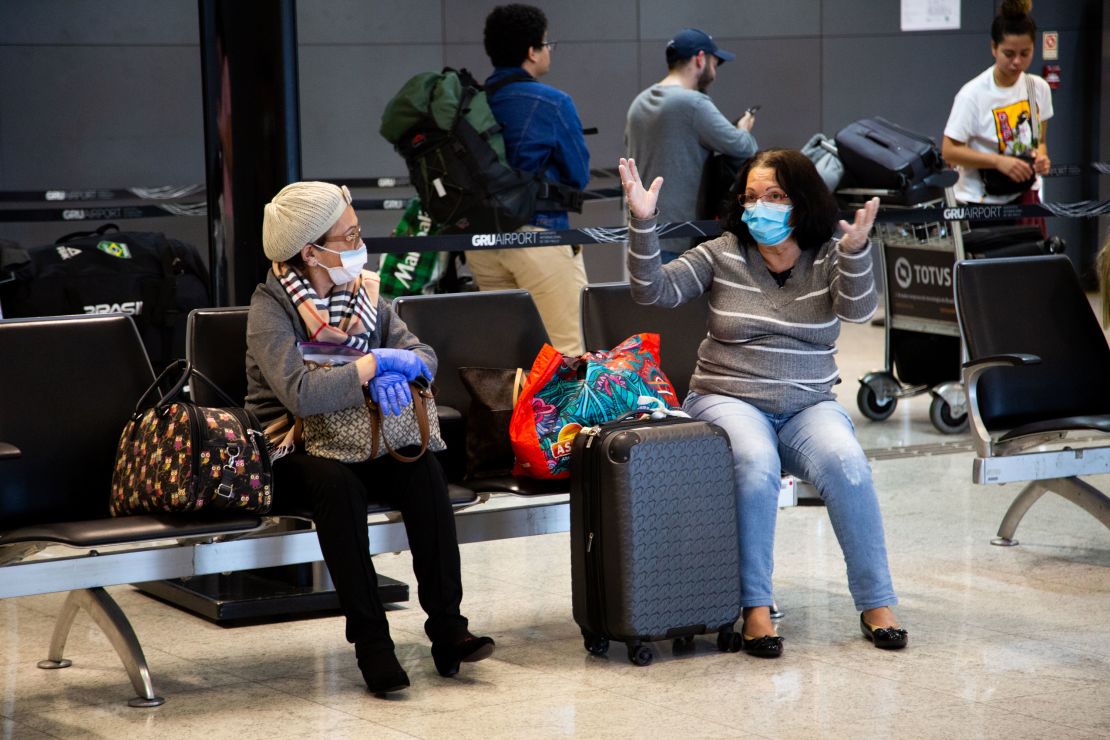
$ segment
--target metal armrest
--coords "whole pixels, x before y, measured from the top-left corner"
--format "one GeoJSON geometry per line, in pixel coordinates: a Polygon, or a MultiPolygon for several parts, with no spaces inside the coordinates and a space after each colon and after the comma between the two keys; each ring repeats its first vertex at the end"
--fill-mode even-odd
{"type": "Polygon", "coordinates": [[[998,367],[1012,367],[1038,364],[1042,361],[1039,356],[1022,353],[1013,353],[989,356],[965,362],[962,366],[962,378],[967,398],[967,411],[970,423],[970,427],[973,432],[978,455],[985,458],[993,456],[993,441],[979,413],[977,398],[979,377],[987,370],[998,367]]]}
{"type": "Polygon", "coordinates": [[[21,450],[17,447],[9,443],[0,441],[0,460],[16,459],[21,457],[21,450]]]}

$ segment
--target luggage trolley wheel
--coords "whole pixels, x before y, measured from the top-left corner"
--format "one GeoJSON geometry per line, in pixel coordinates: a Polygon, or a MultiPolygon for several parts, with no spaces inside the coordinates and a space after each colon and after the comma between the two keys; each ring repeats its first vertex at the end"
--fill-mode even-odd
{"type": "Polygon", "coordinates": [[[653,661],[653,654],[650,648],[638,641],[630,641],[627,646],[627,652],[629,661],[635,665],[640,666],[647,666],[653,661]]]}
{"type": "Polygon", "coordinates": [[[969,420],[967,414],[957,415],[953,414],[950,404],[943,398],[938,395],[933,397],[930,407],[929,414],[930,420],[937,430],[946,434],[957,434],[966,431],[969,426],[969,420]]]}
{"type": "Polygon", "coordinates": [[[687,635],[685,636],[673,638],[672,649],[674,653],[686,652],[692,650],[694,646],[694,635],[687,635]]]}
{"type": "Polygon", "coordinates": [[[717,634],[717,647],[720,652],[740,652],[742,645],[742,639],[740,634],[735,631],[733,625],[726,625],[721,627],[717,634]]]}
{"type": "Polygon", "coordinates": [[[605,656],[609,649],[609,641],[607,638],[590,633],[583,630],[583,641],[585,649],[592,655],[599,656],[605,656]]]}
{"type": "Polygon", "coordinates": [[[871,373],[860,381],[860,387],[857,393],[857,404],[860,411],[865,417],[874,421],[882,421],[890,417],[894,412],[897,405],[897,398],[886,394],[876,388],[876,386],[886,385],[886,381],[895,386],[899,385],[893,377],[883,373],[871,373]]]}

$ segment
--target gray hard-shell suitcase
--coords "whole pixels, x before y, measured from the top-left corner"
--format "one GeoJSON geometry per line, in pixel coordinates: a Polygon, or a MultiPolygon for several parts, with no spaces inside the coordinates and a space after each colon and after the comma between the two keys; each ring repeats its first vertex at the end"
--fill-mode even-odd
{"type": "Polygon", "coordinates": [[[733,630],[740,613],[738,530],[731,448],[725,432],[715,425],[692,419],[668,418],[660,420],[623,420],[584,430],[574,440],[571,455],[571,491],[570,495],[573,614],[582,631],[586,649],[597,656],[606,653],[610,638],[626,642],[630,661],[643,666],[652,661],[652,651],[643,642],[674,638],[676,648],[691,645],[694,635],[717,631],[720,651],[740,650],[740,635],[733,630]]]}

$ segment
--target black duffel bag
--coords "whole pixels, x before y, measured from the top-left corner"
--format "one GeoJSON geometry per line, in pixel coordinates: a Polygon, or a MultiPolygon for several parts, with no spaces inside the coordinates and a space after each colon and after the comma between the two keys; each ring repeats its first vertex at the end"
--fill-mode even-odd
{"type": "Polygon", "coordinates": [[[122,232],[113,224],[106,224],[95,231],[70,234],[59,238],[54,244],[23,249],[5,245],[0,261],[6,274],[0,275],[0,304],[5,318],[82,314],[127,313],[133,317],[156,372],[185,354],[185,324],[190,309],[211,306],[207,271],[194,246],[155,232],[122,232]]]}
{"type": "Polygon", "coordinates": [[[884,202],[910,205],[943,197],[943,188],[955,183],[957,176],[954,171],[948,170],[934,141],[928,137],[905,129],[881,117],[876,116],[855,121],[839,131],[835,138],[838,155],[845,168],[846,178],[841,187],[891,190],[893,195],[883,197],[884,202]]]}

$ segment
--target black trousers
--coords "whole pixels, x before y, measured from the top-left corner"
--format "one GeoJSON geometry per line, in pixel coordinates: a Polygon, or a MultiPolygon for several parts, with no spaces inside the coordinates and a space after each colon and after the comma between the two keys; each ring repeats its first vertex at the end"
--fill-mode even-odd
{"type": "Polygon", "coordinates": [[[429,452],[413,463],[400,463],[388,455],[362,463],[348,464],[295,452],[276,461],[273,468],[276,512],[308,508],[312,513],[322,551],[346,620],[347,641],[391,646],[384,608],[377,590],[377,577],[369,552],[367,509],[370,502],[382,502],[401,513],[409,541],[420,604],[428,616],[424,630],[433,641],[454,641],[466,631],[467,621],[460,613],[462,591],[458,542],[445,477],[438,460],[429,452]]]}

